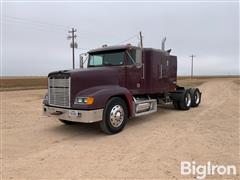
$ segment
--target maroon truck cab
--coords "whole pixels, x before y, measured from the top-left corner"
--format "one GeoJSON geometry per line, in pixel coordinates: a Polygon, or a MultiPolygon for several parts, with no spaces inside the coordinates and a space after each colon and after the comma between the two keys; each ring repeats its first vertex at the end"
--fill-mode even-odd
{"type": "Polygon", "coordinates": [[[193,106],[194,97],[196,94],[198,99],[197,106],[200,102],[201,94],[198,89],[193,89],[192,91],[177,87],[176,83],[177,77],[177,57],[172,55],[167,51],[149,48],[141,48],[128,45],[116,46],[104,47],[92,50],[88,52],[89,55],[87,68],[82,68],[71,70],[66,70],[53,72],[48,75],[48,93],[45,98],[44,102],[44,110],[47,115],[56,116],[62,123],[69,124],[75,122],[83,122],[88,123],[100,121],[100,126],[103,131],[109,134],[117,133],[123,129],[128,118],[149,114],[157,111],[157,104],[162,102],[166,103],[171,102],[179,109],[188,109],[191,105],[193,106]],[[181,104],[183,101],[184,98],[185,106],[181,104]]]}

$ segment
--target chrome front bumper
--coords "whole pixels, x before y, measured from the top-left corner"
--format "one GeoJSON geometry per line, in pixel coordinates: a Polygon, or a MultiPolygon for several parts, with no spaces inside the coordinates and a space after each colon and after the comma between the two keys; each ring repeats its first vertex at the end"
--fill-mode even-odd
{"type": "Polygon", "coordinates": [[[77,110],[61,108],[48,106],[44,105],[43,108],[44,115],[51,116],[55,117],[59,119],[64,120],[76,122],[90,123],[97,122],[102,120],[103,110],[104,109],[90,110],[77,110]]]}

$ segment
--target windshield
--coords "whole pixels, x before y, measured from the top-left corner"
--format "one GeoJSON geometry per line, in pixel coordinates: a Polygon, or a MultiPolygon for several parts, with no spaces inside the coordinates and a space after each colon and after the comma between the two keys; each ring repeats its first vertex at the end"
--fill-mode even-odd
{"type": "Polygon", "coordinates": [[[112,51],[108,52],[102,52],[94,53],[89,55],[89,62],[88,66],[90,67],[101,66],[112,66],[123,65],[124,61],[124,51],[112,51]]]}

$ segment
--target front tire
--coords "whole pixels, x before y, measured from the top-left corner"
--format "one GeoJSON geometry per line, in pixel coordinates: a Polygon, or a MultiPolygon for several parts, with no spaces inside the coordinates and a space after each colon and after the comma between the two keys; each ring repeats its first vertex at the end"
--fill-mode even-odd
{"type": "Polygon", "coordinates": [[[107,103],[105,107],[103,115],[103,119],[100,123],[100,127],[103,132],[107,134],[115,134],[119,132],[124,128],[128,118],[128,111],[127,106],[124,100],[118,97],[112,97],[107,103]]]}

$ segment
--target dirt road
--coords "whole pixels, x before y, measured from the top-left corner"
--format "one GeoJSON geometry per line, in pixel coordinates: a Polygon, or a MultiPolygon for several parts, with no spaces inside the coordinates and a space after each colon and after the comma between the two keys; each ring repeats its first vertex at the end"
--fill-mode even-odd
{"type": "MultiPolygon", "coordinates": [[[[21,91],[1,92],[2,98],[2,107],[1,111],[2,119],[2,133],[3,137],[2,141],[3,153],[3,179],[105,179],[128,178],[141,179],[143,178],[148,179],[152,178],[159,179],[181,179],[186,177],[180,175],[180,161],[195,161],[199,164],[205,164],[209,161],[218,164],[233,164],[239,167],[239,96],[240,84],[236,83],[236,79],[224,79],[213,79],[209,80],[200,86],[203,96],[202,103],[199,108],[193,108],[187,112],[175,110],[170,107],[161,107],[157,113],[146,116],[133,119],[129,121],[124,131],[118,134],[110,136],[101,133],[97,124],[93,125],[82,124],[71,126],[66,126],[53,119],[42,116],[42,98],[45,90],[33,90],[21,91]]],[[[239,176],[233,176],[227,178],[237,179],[239,176]]],[[[218,175],[213,178],[220,178],[218,175]]]]}

